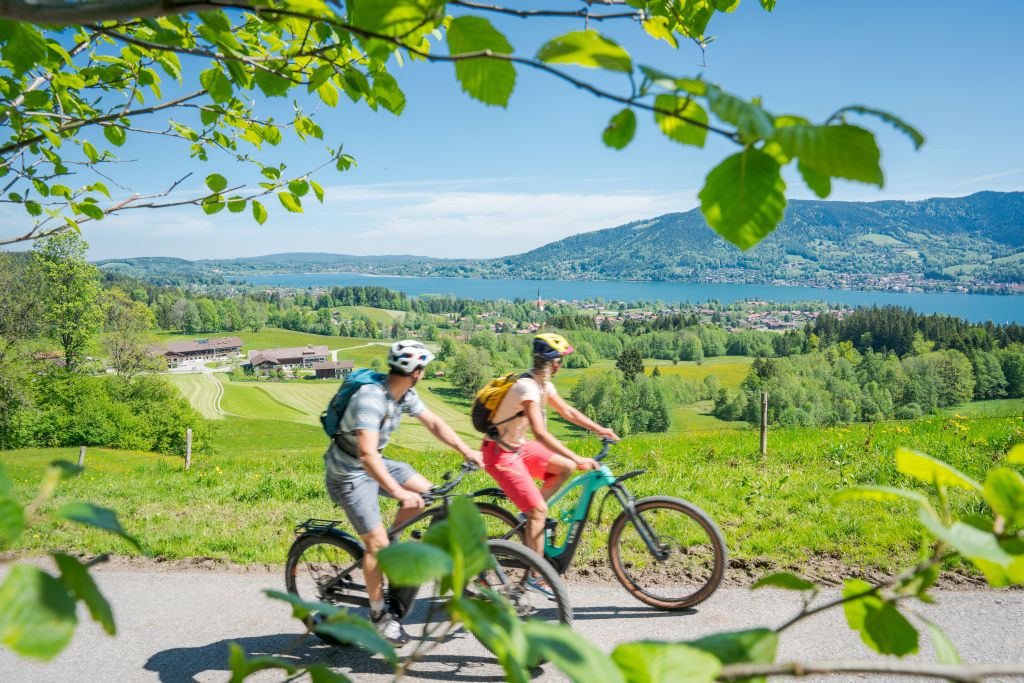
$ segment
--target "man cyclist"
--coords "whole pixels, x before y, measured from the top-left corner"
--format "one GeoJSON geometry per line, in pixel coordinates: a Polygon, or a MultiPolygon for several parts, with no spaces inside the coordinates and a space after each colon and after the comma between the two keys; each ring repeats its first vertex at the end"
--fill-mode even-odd
{"type": "MultiPolygon", "coordinates": [[[[566,420],[608,439],[619,440],[615,432],[594,422],[562,399],[551,380],[561,367],[562,358],[575,351],[568,341],[559,334],[543,333],[533,339],[533,369],[518,379],[508,391],[494,415],[494,438],[486,437],[481,448],[485,468],[509,498],[526,517],[526,545],[542,556],[544,552],[544,526],[548,509],[547,502],[576,469],[591,470],[599,466],[595,460],[577,455],[547,430],[546,407],[549,403],[566,420]],[[526,426],[532,431],[535,441],[525,440],[526,426]],[[543,486],[539,491],[533,479],[543,479],[543,486]]],[[[552,593],[539,577],[529,577],[528,585],[552,598],[552,593]]]]}
{"type": "Polygon", "coordinates": [[[417,418],[439,441],[462,454],[465,459],[482,467],[481,455],[463,442],[452,428],[428,409],[413,388],[422,377],[424,369],[435,356],[421,343],[414,340],[403,340],[391,345],[387,359],[390,370],[383,384],[371,383],[363,385],[351,396],[339,424],[339,430],[325,454],[326,486],[331,499],[342,508],[364,543],[366,552],[363,565],[366,587],[370,602],[370,617],[380,634],[392,644],[403,645],[410,639],[395,616],[386,609],[381,575],[376,556],[379,550],[389,545],[389,538],[381,518],[378,495],[395,498],[401,505],[393,524],[401,524],[422,511],[424,502],[420,494],[429,490],[432,484],[408,464],[382,457],[381,452],[400,423],[403,413],[417,418]]]}

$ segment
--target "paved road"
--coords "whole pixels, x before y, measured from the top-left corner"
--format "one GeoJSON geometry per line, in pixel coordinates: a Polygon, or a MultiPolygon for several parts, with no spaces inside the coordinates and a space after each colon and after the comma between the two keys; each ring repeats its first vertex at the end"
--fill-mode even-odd
{"type": "MultiPolygon", "coordinates": [[[[225,665],[228,642],[239,642],[251,655],[276,653],[287,647],[301,630],[284,604],[264,598],[261,589],[281,587],[280,576],[266,572],[170,571],[113,569],[94,572],[104,593],[112,600],[120,634],[109,638],[82,612],[82,623],[71,647],[48,666],[24,661],[0,649],[0,681],[125,681],[203,682],[228,680],[225,665]]],[[[796,610],[794,595],[781,591],[751,591],[735,588],[723,589],[695,611],[683,614],[658,613],[634,601],[615,585],[574,585],[572,589],[578,630],[607,651],[620,641],[642,639],[685,640],[717,631],[778,624],[796,610]]],[[[939,604],[922,611],[948,632],[966,661],[1012,661],[1024,658],[1024,591],[945,591],[938,594],[939,604]]],[[[410,681],[503,681],[494,660],[469,636],[459,632],[416,667],[410,681]]],[[[781,657],[810,659],[871,656],[845,625],[840,611],[800,623],[783,639],[781,657]]],[[[354,649],[330,648],[309,640],[293,651],[292,658],[302,662],[324,662],[360,681],[390,681],[385,664],[354,649]]],[[[535,681],[563,680],[550,664],[535,681]]],[[[250,680],[280,680],[278,675],[259,675],[250,680]]],[[[931,647],[926,642],[921,656],[933,659],[931,647]]]]}

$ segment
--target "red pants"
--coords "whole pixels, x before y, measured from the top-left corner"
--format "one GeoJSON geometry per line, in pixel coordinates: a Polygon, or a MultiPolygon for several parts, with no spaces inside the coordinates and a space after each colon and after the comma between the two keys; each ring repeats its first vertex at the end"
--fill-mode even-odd
{"type": "Polygon", "coordinates": [[[504,492],[520,511],[527,513],[535,508],[544,504],[544,499],[534,480],[547,480],[551,475],[547,473],[547,468],[553,452],[538,442],[528,441],[516,452],[505,451],[494,441],[485,440],[481,448],[485,469],[496,481],[504,492]]]}

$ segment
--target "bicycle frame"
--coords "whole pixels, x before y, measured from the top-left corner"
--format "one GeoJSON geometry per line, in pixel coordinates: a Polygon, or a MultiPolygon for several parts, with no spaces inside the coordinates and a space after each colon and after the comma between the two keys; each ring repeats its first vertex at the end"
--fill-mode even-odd
{"type": "MultiPolygon", "coordinates": [[[[602,464],[599,468],[573,478],[562,487],[548,502],[549,509],[556,507],[559,501],[575,489],[581,488],[580,499],[572,509],[564,511],[559,520],[570,527],[562,543],[556,543],[545,534],[544,556],[560,575],[568,570],[577,551],[591,512],[594,497],[603,488],[609,489],[600,505],[599,515],[609,495],[614,495],[654,557],[663,561],[667,556],[667,550],[647,523],[636,511],[634,498],[622,484],[624,480],[643,474],[646,470],[635,470],[622,475],[615,476],[606,465],[602,464]]],[[[603,450],[595,459],[599,461],[606,457],[610,441],[605,441],[603,450]]],[[[523,522],[504,537],[509,538],[525,526],[523,522]]],[[[499,488],[496,495],[505,497],[499,488]]]]}

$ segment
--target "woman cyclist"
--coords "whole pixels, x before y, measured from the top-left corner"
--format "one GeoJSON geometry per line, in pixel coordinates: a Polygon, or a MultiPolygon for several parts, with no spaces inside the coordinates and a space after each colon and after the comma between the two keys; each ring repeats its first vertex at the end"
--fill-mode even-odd
{"type": "MultiPolygon", "coordinates": [[[[578,410],[568,405],[558,393],[551,379],[560,369],[563,357],[573,352],[573,348],[565,338],[556,333],[538,334],[533,341],[533,368],[518,379],[508,391],[492,418],[496,430],[483,441],[481,450],[485,468],[509,498],[526,517],[526,545],[542,556],[544,552],[544,526],[548,509],[546,501],[554,494],[575,470],[592,470],[599,466],[595,460],[577,455],[549,432],[546,425],[546,407],[549,403],[566,420],[608,439],[619,440],[614,431],[595,423],[578,410]],[[535,440],[526,440],[525,433],[528,425],[535,440]],[[543,480],[543,486],[539,491],[533,479],[543,480]]],[[[551,593],[540,578],[529,579],[530,586],[541,592],[551,593]]]]}

